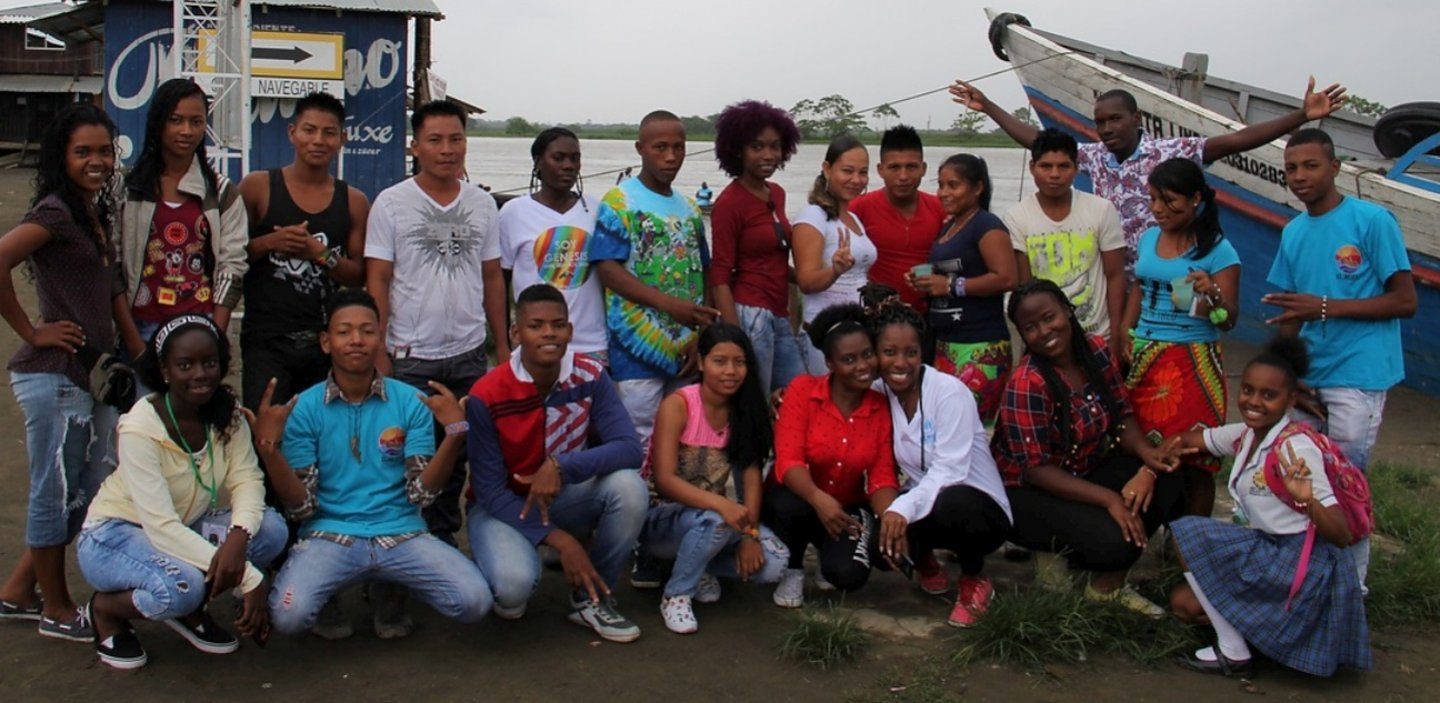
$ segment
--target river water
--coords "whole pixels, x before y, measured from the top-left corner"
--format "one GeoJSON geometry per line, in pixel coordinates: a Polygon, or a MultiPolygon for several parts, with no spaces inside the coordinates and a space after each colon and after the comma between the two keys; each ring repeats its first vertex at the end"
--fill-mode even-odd
{"type": "MultiPolygon", "coordinates": [[[[532,165],[529,149],[532,139],[523,138],[471,137],[469,141],[466,162],[470,178],[491,188],[493,192],[526,193],[532,165]]],[[[926,159],[930,166],[923,188],[934,193],[937,166],[951,155],[965,151],[981,156],[989,164],[994,190],[992,210],[1002,215],[1023,193],[1032,193],[1034,188],[1024,164],[1028,153],[1018,148],[976,148],[940,147],[926,149],[926,159]]],[[[806,197],[823,160],[826,147],[820,144],[802,144],[786,169],[776,173],[773,179],[787,191],[787,208],[792,215],[806,205],[806,197]]],[[[689,155],[676,183],[676,189],[691,196],[706,181],[716,196],[730,180],[719,168],[712,153],[696,153],[714,147],[711,142],[690,141],[688,145],[689,155]]],[[[639,162],[632,141],[585,139],[582,143],[582,174],[619,170],[632,166],[638,174],[639,162]]],[[[585,180],[585,190],[598,196],[615,184],[617,175],[611,174],[585,180]]],[[[879,189],[882,184],[872,171],[870,189],[879,189]]],[[[878,147],[871,146],[872,167],[878,159],[878,147]]]]}

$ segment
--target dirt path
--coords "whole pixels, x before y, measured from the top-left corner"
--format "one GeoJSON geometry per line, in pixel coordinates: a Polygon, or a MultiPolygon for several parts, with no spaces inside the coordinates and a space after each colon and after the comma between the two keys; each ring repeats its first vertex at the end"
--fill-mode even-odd
{"type": "MultiPolygon", "coordinates": [[[[0,690],[5,701],[188,700],[210,697],[239,701],[557,700],[599,698],[623,700],[916,700],[914,690],[890,690],[909,681],[909,672],[954,669],[944,659],[955,647],[953,630],[934,626],[948,611],[948,603],[921,593],[892,574],[878,574],[869,587],[847,600],[878,638],[863,660],[834,672],[821,672],[777,659],[777,646],[789,626],[789,616],[770,604],[768,588],[728,586],[722,603],[698,608],[702,632],[685,638],[665,632],[657,611],[657,595],[619,587],[620,607],[643,627],[646,636],[632,645],[605,644],[564,620],[565,590],[557,573],[548,572],[528,615],[518,623],[489,620],[471,628],[452,624],[416,606],[417,632],[406,641],[377,640],[365,623],[366,607],[352,597],[346,607],[357,623],[357,635],[343,642],[277,637],[264,652],[247,643],[235,656],[213,657],[197,653],[163,626],[142,623],[139,629],[152,661],[138,674],[126,675],[98,666],[90,646],[43,640],[28,623],[0,623],[0,690]]],[[[1328,681],[1317,681],[1270,666],[1262,668],[1250,690],[1238,682],[1189,674],[1167,665],[1151,670],[1113,659],[1050,669],[1049,677],[1008,667],[976,666],[949,676],[944,690],[973,701],[1174,700],[1179,690],[1205,701],[1250,700],[1257,694],[1275,700],[1421,701],[1434,699],[1439,680],[1440,645],[1428,637],[1376,632],[1376,671],[1368,674],[1347,673],[1328,681]]],[[[0,475],[10,490],[0,491],[0,569],[10,569],[22,547],[26,478],[23,418],[8,391],[0,391],[0,475]]],[[[1440,467],[1435,401],[1404,390],[1393,392],[1377,458],[1440,467]]],[[[16,223],[29,198],[29,171],[0,170],[0,228],[16,223]]],[[[990,569],[1000,587],[1030,580],[1027,567],[997,561],[990,569]]],[[[6,327],[0,334],[0,358],[9,358],[18,341],[6,327]]],[[[71,571],[74,592],[89,593],[78,573],[71,571]]],[[[1252,350],[1231,348],[1231,359],[1247,359],[1252,350]]],[[[33,312],[34,298],[26,289],[22,301],[33,312]]]]}

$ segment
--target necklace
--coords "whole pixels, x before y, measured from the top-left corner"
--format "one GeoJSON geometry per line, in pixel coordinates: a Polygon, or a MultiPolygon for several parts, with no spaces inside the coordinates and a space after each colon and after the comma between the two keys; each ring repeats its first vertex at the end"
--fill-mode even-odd
{"type": "Polygon", "coordinates": [[[182,447],[186,452],[188,461],[194,477],[198,484],[209,496],[210,509],[214,510],[217,505],[217,486],[214,476],[215,461],[213,454],[213,442],[209,434],[209,428],[205,427],[206,435],[206,442],[205,446],[211,474],[211,482],[207,485],[201,474],[195,458],[196,453],[190,446],[185,438],[174,413],[169,393],[167,392],[164,397],[166,410],[182,447]]]}
{"type": "Polygon", "coordinates": [[[952,219],[950,225],[946,227],[943,235],[937,240],[937,244],[947,242],[966,227],[978,213],[979,209],[977,208],[956,225],[957,219],[952,219]]]}

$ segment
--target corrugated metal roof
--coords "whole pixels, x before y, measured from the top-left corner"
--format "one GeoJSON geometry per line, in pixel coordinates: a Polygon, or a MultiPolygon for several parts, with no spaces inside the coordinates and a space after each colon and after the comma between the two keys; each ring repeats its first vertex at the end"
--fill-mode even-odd
{"type": "Polygon", "coordinates": [[[100,94],[103,89],[103,78],[99,76],[88,76],[74,77],[59,75],[18,74],[0,75],[0,92],[31,93],[73,93],[100,94]]]}
{"type": "Polygon", "coordinates": [[[252,0],[253,7],[263,5],[325,9],[333,9],[349,11],[392,13],[400,13],[412,15],[439,17],[442,13],[432,0],[252,0]]]}
{"type": "Polygon", "coordinates": [[[25,24],[37,19],[57,14],[71,10],[75,6],[65,3],[54,2],[6,9],[0,9],[0,24],[25,24]]]}

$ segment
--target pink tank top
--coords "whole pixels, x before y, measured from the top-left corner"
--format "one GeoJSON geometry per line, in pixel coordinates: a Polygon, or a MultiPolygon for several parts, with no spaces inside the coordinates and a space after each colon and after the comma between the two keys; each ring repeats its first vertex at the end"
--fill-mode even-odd
{"type": "MultiPolygon", "coordinates": [[[[728,437],[728,426],[718,431],[711,426],[706,418],[699,383],[680,388],[677,392],[686,403],[687,413],[686,422],[679,439],[677,475],[684,480],[701,489],[724,495],[732,471],[724,450],[728,437]]],[[[651,478],[652,497],[658,500],[659,496],[655,492],[651,478]]]]}

